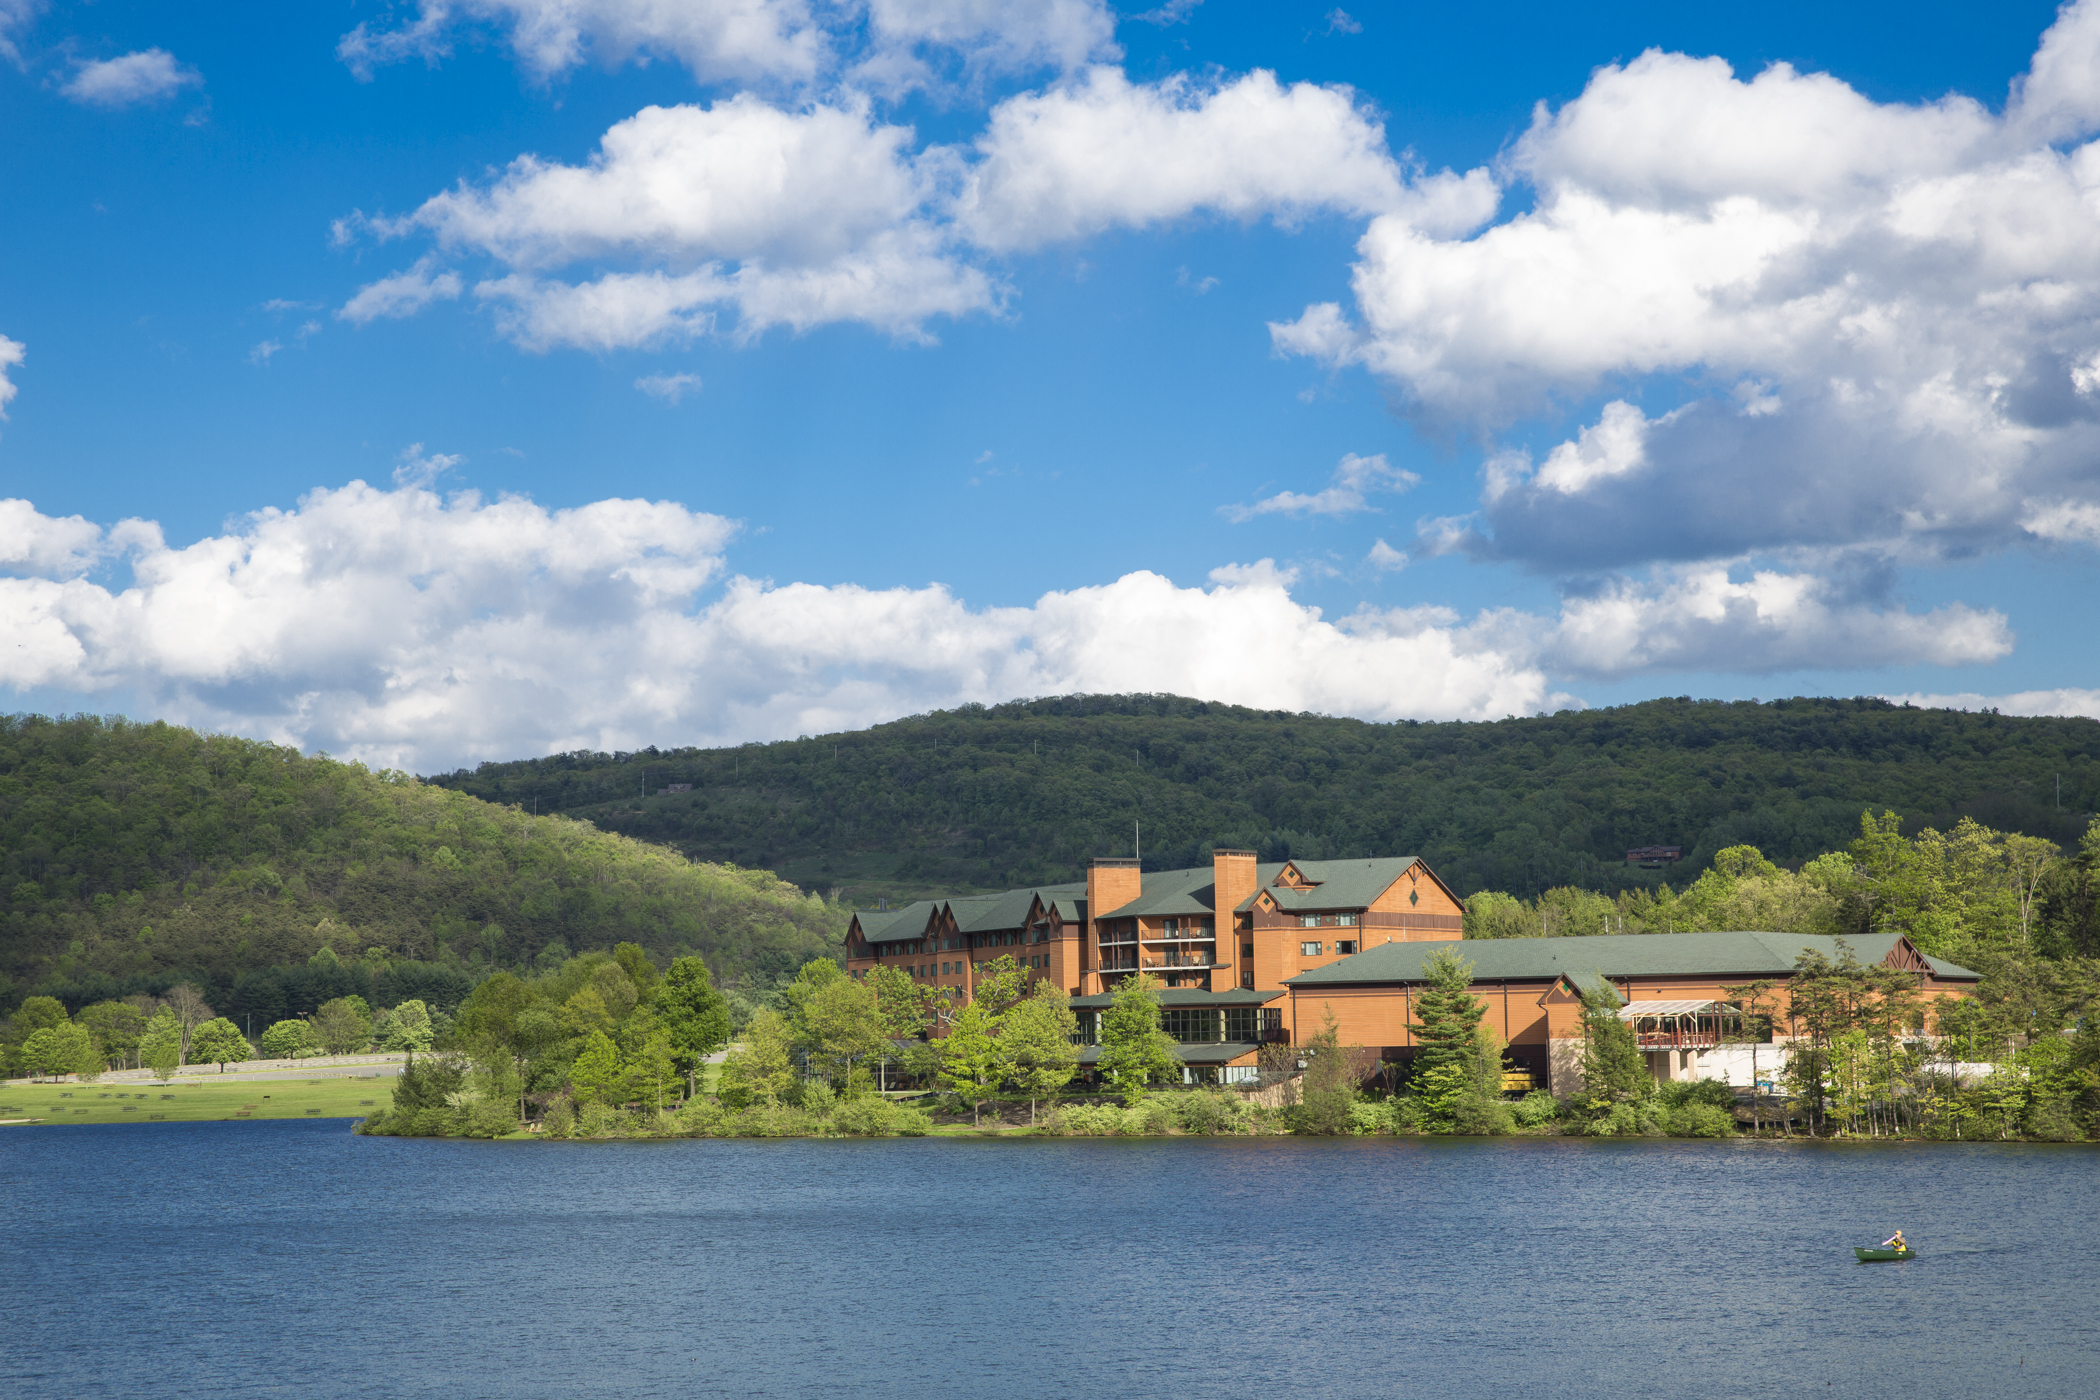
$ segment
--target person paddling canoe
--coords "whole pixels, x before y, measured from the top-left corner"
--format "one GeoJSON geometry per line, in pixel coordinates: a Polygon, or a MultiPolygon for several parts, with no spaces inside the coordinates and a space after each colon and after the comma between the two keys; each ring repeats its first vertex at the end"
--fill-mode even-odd
{"type": "Polygon", "coordinates": [[[1903,1233],[1899,1228],[1889,1239],[1882,1242],[1882,1248],[1893,1249],[1900,1252],[1909,1250],[1903,1233]]]}

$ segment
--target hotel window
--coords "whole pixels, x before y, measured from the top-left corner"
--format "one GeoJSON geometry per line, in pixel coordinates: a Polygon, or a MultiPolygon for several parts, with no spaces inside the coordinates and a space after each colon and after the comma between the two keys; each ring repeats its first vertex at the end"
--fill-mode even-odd
{"type": "Polygon", "coordinates": [[[1338,941],[1335,950],[1338,955],[1354,955],[1358,950],[1358,944],[1354,941],[1338,941]]]}
{"type": "Polygon", "coordinates": [[[1338,926],[1352,927],[1357,924],[1358,918],[1355,913],[1336,915],[1335,922],[1338,926]]]}
{"type": "Polygon", "coordinates": [[[1214,1008],[1168,1008],[1161,1011],[1161,1029],[1178,1042],[1215,1042],[1218,1038],[1218,1011],[1214,1008]]]}
{"type": "Polygon", "coordinates": [[[1317,915],[1302,915],[1300,921],[1301,927],[1310,928],[1318,927],[1321,921],[1317,915]]]}
{"type": "Polygon", "coordinates": [[[1235,1042],[1251,1042],[1258,1039],[1260,1007],[1228,1007],[1223,1010],[1226,1041],[1235,1042]]]}
{"type": "Polygon", "coordinates": [[[1254,945],[1251,943],[1242,944],[1242,955],[1244,959],[1251,960],[1254,955],[1254,945]]]}
{"type": "Polygon", "coordinates": [[[1310,957],[1322,956],[1324,946],[1319,942],[1300,942],[1301,956],[1310,957]]]}

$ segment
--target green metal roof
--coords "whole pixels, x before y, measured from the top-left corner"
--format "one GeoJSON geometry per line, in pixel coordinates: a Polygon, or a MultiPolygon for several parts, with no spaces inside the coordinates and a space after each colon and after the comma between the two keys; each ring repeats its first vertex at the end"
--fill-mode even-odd
{"type": "Polygon", "coordinates": [[[1214,877],[1212,866],[1199,868],[1149,872],[1141,874],[1141,893],[1137,898],[1113,909],[1103,911],[1095,917],[1208,915],[1213,913],[1214,877]]]}
{"type": "MultiPolygon", "coordinates": [[[[1244,1006],[1263,1005],[1284,995],[1281,990],[1262,991],[1238,988],[1214,991],[1191,988],[1158,988],[1155,993],[1162,1007],[1171,1008],[1218,1006],[1244,1006]]],[[[1069,1005],[1076,1009],[1109,1007],[1113,1002],[1112,992],[1072,997],[1069,1005]]]]}
{"type": "MultiPolygon", "coordinates": [[[[1424,981],[1426,961],[1440,950],[1452,950],[1474,965],[1474,981],[1549,981],[1566,975],[1580,987],[1594,985],[1596,977],[1690,976],[1754,977],[1790,974],[1802,952],[1813,950],[1837,962],[1843,943],[1861,964],[1878,964],[1889,952],[1900,935],[1884,933],[1849,938],[1754,931],[1385,943],[1285,981],[1291,988],[1424,981]]],[[[1979,973],[1931,958],[1935,976],[1954,981],[1980,981],[1979,973]]]]}
{"type": "Polygon", "coordinates": [[[950,899],[949,905],[960,931],[966,933],[1023,928],[1036,898],[1036,891],[1031,888],[1014,890],[994,895],[950,899]]]}
{"type": "Polygon", "coordinates": [[[1239,912],[1252,908],[1256,895],[1266,891],[1282,910],[1364,910],[1418,862],[1414,856],[1369,859],[1291,862],[1315,885],[1303,891],[1271,884],[1284,868],[1282,864],[1259,868],[1260,888],[1237,906],[1239,912]]]}
{"type": "Polygon", "coordinates": [[[938,901],[922,900],[892,911],[855,911],[863,936],[871,943],[898,942],[916,939],[925,935],[929,924],[942,903],[938,901]]]}

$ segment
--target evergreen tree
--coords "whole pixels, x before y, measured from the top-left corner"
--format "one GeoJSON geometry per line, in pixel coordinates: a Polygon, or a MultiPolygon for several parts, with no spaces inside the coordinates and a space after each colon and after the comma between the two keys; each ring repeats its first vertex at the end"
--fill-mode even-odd
{"type": "Polygon", "coordinates": [[[1122,1095],[1127,1105],[1134,1106],[1142,1099],[1148,1083],[1179,1078],[1181,1064],[1172,1039],[1161,1029],[1157,983],[1149,973],[1125,980],[1114,992],[1112,1004],[1102,1019],[1098,1067],[1104,1079],[1122,1095]]]}
{"type": "Polygon", "coordinates": [[[1631,1121],[1626,1114],[1614,1113],[1617,1105],[1633,1105],[1653,1092],[1653,1081],[1631,1025],[1619,1018],[1620,1000],[1618,994],[1599,978],[1600,985],[1584,995],[1582,1017],[1584,1040],[1582,1063],[1583,1088],[1576,1098],[1577,1107],[1594,1121],[1609,1119],[1614,1131],[1631,1121]]]}
{"type": "Polygon", "coordinates": [[[1476,1031],[1487,1008],[1469,993],[1473,965],[1447,948],[1440,950],[1425,962],[1426,983],[1414,1001],[1419,1021],[1408,1026],[1417,1043],[1412,1070],[1417,1077],[1449,1067],[1469,1077],[1475,1056],[1476,1031]]]}

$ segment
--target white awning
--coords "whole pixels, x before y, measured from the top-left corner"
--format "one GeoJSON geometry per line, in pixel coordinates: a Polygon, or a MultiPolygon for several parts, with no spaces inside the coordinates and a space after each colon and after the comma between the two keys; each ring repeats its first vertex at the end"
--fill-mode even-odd
{"type": "Polygon", "coordinates": [[[1732,1012],[1737,1009],[1727,1004],[1708,1000],[1653,1000],[1632,1002],[1620,1008],[1617,1013],[1618,1020],[1626,1021],[1659,1016],[1690,1015],[1720,1011],[1732,1012]]]}

